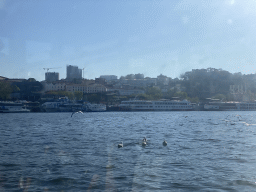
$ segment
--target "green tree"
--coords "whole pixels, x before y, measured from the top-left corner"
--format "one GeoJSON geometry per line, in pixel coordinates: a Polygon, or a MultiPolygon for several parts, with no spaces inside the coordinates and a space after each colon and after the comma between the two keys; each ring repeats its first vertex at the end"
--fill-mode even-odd
{"type": "MultiPolygon", "coordinates": [[[[40,92],[43,88],[43,85],[39,82],[34,79],[35,78],[30,78],[27,80],[25,80],[17,82],[12,83],[12,86],[16,86],[15,85],[21,90],[17,91],[17,92],[21,93],[20,94],[21,99],[30,100],[36,100],[40,98],[40,92]]],[[[15,90],[14,92],[16,92],[15,90]]]]}
{"type": "Polygon", "coordinates": [[[10,99],[10,95],[12,92],[12,88],[10,84],[10,83],[2,81],[1,83],[0,81],[0,99],[1,99],[5,100],[10,99]]]}
{"type": "Polygon", "coordinates": [[[101,100],[101,94],[97,93],[93,94],[88,94],[87,96],[87,100],[92,103],[99,103],[101,100]]]}
{"type": "Polygon", "coordinates": [[[185,92],[176,92],[174,95],[174,97],[179,97],[180,100],[183,100],[188,98],[188,94],[185,92]]]}
{"type": "Polygon", "coordinates": [[[60,97],[64,96],[68,97],[69,100],[74,100],[75,98],[74,93],[66,91],[50,91],[52,92],[48,92],[47,94],[54,95],[60,97]]]}
{"type": "Polygon", "coordinates": [[[165,97],[163,98],[167,99],[171,99],[175,96],[174,95],[177,91],[177,89],[175,88],[173,89],[169,89],[167,93],[165,93],[165,97]]]}
{"type": "Polygon", "coordinates": [[[83,98],[83,92],[79,91],[75,91],[77,92],[74,92],[74,96],[76,100],[82,100],[83,98]]]}
{"type": "MultiPolygon", "coordinates": [[[[152,99],[150,95],[144,94],[140,94],[136,96],[141,100],[151,100],[152,99]]],[[[134,94],[132,98],[135,98],[136,97],[134,94]]]]}
{"type": "MultiPolygon", "coordinates": [[[[196,69],[185,73],[180,76],[182,80],[182,85],[185,89],[185,92],[187,92],[189,97],[193,97],[191,98],[197,97],[200,99],[204,99],[212,96],[218,94],[223,94],[225,95],[229,93],[229,86],[233,84],[232,81],[232,74],[227,71],[225,71],[221,69],[207,68],[209,69],[196,69]]],[[[240,78],[239,74],[236,74],[236,79],[240,78]]]]}
{"type": "Polygon", "coordinates": [[[19,92],[20,90],[20,88],[18,86],[14,85],[12,85],[11,88],[12,88],[12,92],[19,92]]]}
{"type": "Polygon", "coordinates": [[[192,103],[199,103],[199,101],[200,101],[198,97],[190,98],[189,97],[186,99],[192,103]]]}
{"type": "Polygon", "coordinates": [[[156,100],[161,99],[163,95],[162,94],[161,89],[157,87],[150,87],[146,89],[146,93],[150,99],[156,100]]]}

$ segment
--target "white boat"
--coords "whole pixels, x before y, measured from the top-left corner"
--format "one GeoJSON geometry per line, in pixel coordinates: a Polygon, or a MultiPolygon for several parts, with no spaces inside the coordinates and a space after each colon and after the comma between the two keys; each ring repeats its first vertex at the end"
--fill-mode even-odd
{"type": "Polygon", "coordinates": [[[24,104],[25,103],[19,102],[14,102],[0,101],[0,113],[26,113],[31,111],[25,107],[24,104]]]}
{"type": "Polygon", "coordinates": [[[42,109],[47,112],[68,112],[81,111],[85,111],[85,108],[83,104],[77,103],[73,103],[68,100],[68,98],[60,98],[59,100],[52,102],[46,102],[41,105],[42,109]]]}
{"type": "Polygon", "coordinates": [[[205,104],[204,106],[204,110],[210,110],[227,111],[256,111],[256,102],[239,102],[231,101],[229,102],[209,102],[209,104],[205,104]]]}
{"type": "Polygon", "coordinates": [[[189,101],[185,100],[181,101],[171,100],[166,100],[162,99],[164,100],[159,100],[155,101],[151,100],[152,101],[142,100],[136,100],[122,101],[120,105],[119,106],[120,108],[127,109],[133,111],[186,111],[193,110],[193,107],[189,101]]]}
{"type": "Polygon", "coordinates": [[[60,108],[59,106],[63,103],[59,102],[46,102],[41,105],[43,106],[41,106],[44,111],[49,112],[60,112],[60,108]]]}
{"type": "Polygon", "coordinates": [[[106,105],[104,104],[97,104],[87,103],[86,106],[87,110],[86,108],[86,111],[91,112],[102,112],[106,111],[106,105]]]}
{"type": "Polygon", "coordinates": [[[219,105],[217,105],[205,104],[204,106],[204,110],[211,110],[209,111],[214,110],[219,110],[219,105]]]}

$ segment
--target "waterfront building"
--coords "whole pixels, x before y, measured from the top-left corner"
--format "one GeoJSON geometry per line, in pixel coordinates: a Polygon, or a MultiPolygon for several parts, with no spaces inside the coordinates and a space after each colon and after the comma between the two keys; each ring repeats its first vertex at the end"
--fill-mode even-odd
{"type": "Polygon", "coordinates": [[[106,92],[107,90],[108,89],[104,86],[99,84],[85,85],[87,84],[68,84],[70,85],[66,85],[66,91],[71,92],[75,92],[79,91],[77,92],[90,93],[95,93],[106,92]]]}
{"type": "Polygon", "coordinates": [[[44,88],[44,92],[53,91],[65,91],[66,89],[66,84],[64,83],[56,83],[52,82],[50,83],[46,82],[42,82],[44,88]]]}

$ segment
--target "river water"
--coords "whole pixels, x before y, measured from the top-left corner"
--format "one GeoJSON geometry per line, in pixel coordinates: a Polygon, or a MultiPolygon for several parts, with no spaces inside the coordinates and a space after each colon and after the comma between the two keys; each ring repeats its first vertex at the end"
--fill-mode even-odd
{"type": "Polygon", "coordinates": [[[74,114],[72,118],[70,113],[39,113],[17,114],[0,114],[0,191],[144,191],[256,191],[256,112],[199,112],[111,112],[74,114]],[[141,144],[143,137],[147,137],[148,143],[144,148],[141,144]],[[123,148],[116,147],[123,140],[123,148]],[[161,145],[164,140],[168,142],[167,146],[161,145]]]}

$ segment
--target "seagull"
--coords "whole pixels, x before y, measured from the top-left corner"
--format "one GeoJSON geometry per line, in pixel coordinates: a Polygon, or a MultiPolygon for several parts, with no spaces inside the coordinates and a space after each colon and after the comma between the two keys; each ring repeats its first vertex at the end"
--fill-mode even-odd
{"type": "Polygon", "coordinates": [[[81,111],[76,111],[78,112],[73,112],[71,116],[72,118],[73,114],[79,113],[83,114],[83,112],[81,111]]]}
{"type": "Polygon", "coordinates": [[[123,147],[123,143],[122,141],[119,145],[118,143],[118,148],[122,148],[123,147]]]}
{"type": "Polygon", "coordinates": [[[147,142],[146,144],[146,141],[143,141],[142,144],[142,146],[146,146],[147,142]]]}
{"type": "Polygon", "coordinates": [[[163,146],[167,146],[167,143],[164,139],[163,144],[163,146]]]}

